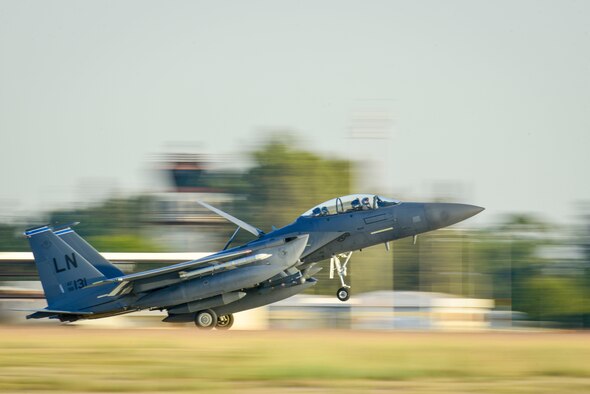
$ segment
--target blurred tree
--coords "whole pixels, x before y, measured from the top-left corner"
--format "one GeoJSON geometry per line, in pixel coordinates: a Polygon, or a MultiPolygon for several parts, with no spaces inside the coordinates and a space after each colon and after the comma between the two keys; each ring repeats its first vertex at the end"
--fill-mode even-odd
{"type": "Polygon", "coordinates": [[[523,293],[527,296],[521,301],[522,309],[528,313],[530,318],[538,320],[554,320],[569,323],[583,324],[583,320],[575,318],[582,315],[588,311],[587,303],[584,294],[583,281],[579,278],[551,276],[543,276],[537,275],[525,280],[523,284],[523,293]]]}
{"type": "Polygon", "coordinates": [[[468,297],[478,297],[487,298],[491,297],[488,285],[485,278],[474,264],[474,244],[479,241],[477,232],[449,228],[419,235],[415,245],[412,238],[406,238],[393,243],[394,251],[394,289],[399,290],[439,292],[468,297]]]}
{"type": "Polygon", "coordinates": [[[165,251],[163,248],[151,241],[148,237],[132,234],[112,234],[108,235],[90,236],[86,239],[93,247],[102,252],[133,252],[152,253],[165,251]]]}
{"type": "Polygon", "coordinates": [[[537,247],[547,243],[546,232],[549,226],[533,217],[522,215],[514,215],[506,218],[501,225],[489,231],[482,231],[479,235],[479,239],[474,250],[475,265],[480,272],[489,276],[492,289],[492,295],[496,302],[498,307],[527,312],[527,288],[525,284],[528,280],[539,274],[542,267],[542,259],[535,254],[537,247]]]}
{"type": "Polygon", "coordinates": [[[110,199],[105,201],[98,205],[80,209],[54,211],[50,213],[48,222],[54,224],[66,224],[74,222],[81,222],[76,227],[76,231],[83,237],[114,234],[140,234],[144,215],[150,197],[146,196],[138,196],[125,199],[121,198],[110,199]]]}
{"type": "Polygon", "coordinates": [[[525,215],[515,215],[507,218],[502,225],[481,233],[475,247],[475,264],[480,272],[490,277],[493,297],[497,306],[527,313],[530,319],[556,321],[569,326],[588,327],[590,322],[588,318],[590,309],[588,286],[584,284],[584,276],[573,275],[571,270],[560,268],[560,262],[545,258],[538,253],[539,246],[555,245],[556,241],[552,240],[548,233],[551,227],[536,218],[525,215]]]}
{"type": "Polygon", "coordinates": [[[29,251],[28,244],[23,234],[25,228],[20,229],[15,226],[6,224],[0,224],[0,251],[9,251],[13,252],[20,251],[29,251]]]}
{"type": "Polygon", "coordinates": [[[108,200],[99,205],[83,209],[55,211],[50,213],[48,222],[52,224],[66,224],[74,222],[81,222],[74,228],[81,236],[86,238],[97,250],[115,252],[152,252],[163,251],[163,248],[155,244],[142,230],[145,229],[144,216],[150,200],[150,196],[139,196],[126,199],[119,198],[108,200]]]}
{"type": "Polygon", "coordinates": [[[351,185],[350,161],[322,157],[310,152],[298,148],[293,138],[287,135],[277,135],[251,155],[255,165],[241,177],[243,181],[231,190],[244,197],[243,201],[238,199],[235,209],[236,215],[244,218],[264,231],[269,231],[271,226],[284,226],[309,209],[326,200],[342,195],[349,194],[351,185]]]}
{"type": "Polygon", "coordinates": [[[420,260],[420,245],[435,233],[429,233],[421,236],[419,240],[420,244],[413,245],[413,238],[407,238],[396,241],[392,243],[393,249],[393,263],[394,267],[393,282],[393,289],[401,291],[419,291],[421,287],[420,284],[420,271],[421,267],[420,260]]]}
{"type": "MultiPolygon", "coordinates": [[[[365,249],[359,252],[355,252],[351,259],[351,262],[348,269],[350,277],[349,281],[352,286],[353,294],[358,294],[371,291],[384,290],[392,290],[392,280],[394,266],[392,263],[392,252],[388,252],[383,245],[378,245],[365,249]]],[[[333,295],[340,286],[340,282],[336,274],[335,279],[330,282],[329,286],[325,284],[324,288],[329,290],[328,294],[333,295]]],[[[325,273],[329,273],[327,269],[325,273]]]]}
{"type": "Polygon", "coordinates": [[[586,307],[582,315],[585,329],[586,328],[590,327],[590,202],[584,202],[579,207],[580,214],[578,216],[583,219],[583,226],[580,232],[578,231],[577,243],[583,251],[582,272],[581,278],[584,291],[584,304],[586,307]]]}

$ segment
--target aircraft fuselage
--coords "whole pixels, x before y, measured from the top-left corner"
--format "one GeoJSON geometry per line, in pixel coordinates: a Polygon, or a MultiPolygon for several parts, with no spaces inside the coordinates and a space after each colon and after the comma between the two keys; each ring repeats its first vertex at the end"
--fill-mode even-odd
{"type": "Polygon", "coordinates": [[[258,242],[266,239],[288,235],[309,234],[309,241],[300,259],[306,263],[317,262],[338,254],[361,249],[399,239],[420,234],[457,223],[480,212],[483,208],[471,205],[446,203],[424,203],[404,202],[397,205],[375,209],[353,210],[334,215],[318,216],[302,216],[292,223],[284,227],[269,233],[254,242],[258,242]]]}

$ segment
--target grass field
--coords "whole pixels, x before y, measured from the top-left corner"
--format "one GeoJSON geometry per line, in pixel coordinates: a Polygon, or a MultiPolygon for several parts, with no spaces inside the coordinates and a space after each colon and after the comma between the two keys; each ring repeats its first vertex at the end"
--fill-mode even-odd
{"type": "Polygon", "coordinates": [[[590,334],[573,332],[545,333],[512,333],[448,334],[349,331],[258,331],[202,332],[192,328],[168,329],[103,330],[71,327],[49,328],[0,327],[0,392],[167,392],[316,393],[326,392],[343,393],[374,392],[425,393],[569,393],[590,392],[590,334]]]}

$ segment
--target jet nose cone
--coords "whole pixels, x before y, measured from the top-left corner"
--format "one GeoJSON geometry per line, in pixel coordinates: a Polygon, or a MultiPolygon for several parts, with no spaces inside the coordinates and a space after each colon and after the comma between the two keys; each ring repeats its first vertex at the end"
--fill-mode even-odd
{"type": "Polygon", "coordinates": [[[479,213],[485,209],[482,207],[465,204],[441,203],[430,203],[425,205],[425,215],[431,229],[435,229],[445,227],[462,221],[479,213]]]}

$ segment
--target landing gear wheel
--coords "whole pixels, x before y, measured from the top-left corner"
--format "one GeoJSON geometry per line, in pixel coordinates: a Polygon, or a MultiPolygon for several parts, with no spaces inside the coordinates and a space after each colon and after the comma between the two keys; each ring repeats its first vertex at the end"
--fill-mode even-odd
{"type": "Polygon", "coordinates": [[[343,302],[347,301],[350,297],[350,293],[348,289],[345,287],[341,287],[337,292],[336,294],[338,299],[343,302]]]}
{"type": "Polygon", "coordinates": [[[215,312],[211,310],[205,310],[198,312],[195,316],[195,325],[200,329],[211,330],[216,324],[217,320],[217,316],[215,312]]]}
{"type": "Polygon", "coordinates": [[[344,278],[347,274],[347,265],[351,257],[353,252],[352,251],[344,254],[333,255],[330,261],[330,278],[332,279],[334,276],[334,271],[338,274],[342,287],[338,289],[336,294],[338,299],[343,302],[348,300],[350,297],[350,286],[346,284],[344,278]],[[341,257],[345,258],[344,263],[341,263],[340,259],[341,257]]]}
{"type": "Polygon", "coordinates": [[[227,315],[218,316],[217,318],[217,322],[216,327],[218,330],[228,330],[232,327],[234,322],[234,318],[233,314],[229,314],[227,315]]]}

